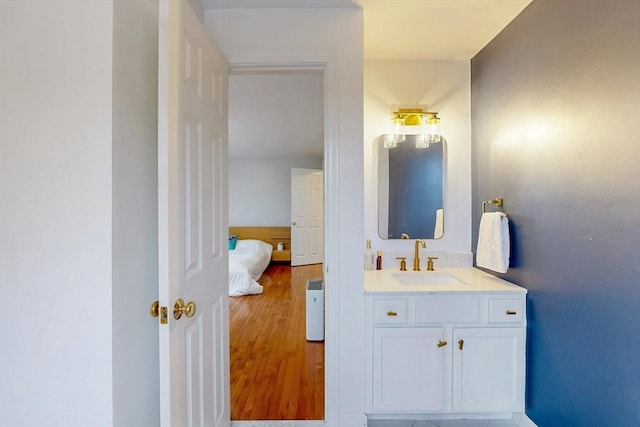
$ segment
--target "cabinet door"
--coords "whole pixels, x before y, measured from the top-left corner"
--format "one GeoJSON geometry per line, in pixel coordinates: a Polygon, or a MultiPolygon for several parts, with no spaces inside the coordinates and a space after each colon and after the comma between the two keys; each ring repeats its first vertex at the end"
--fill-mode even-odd
{"type": "Polygon", "coordinates": [[[485,411],[496,412],[510,412],[523,411],[525,343],[524,336],[524,328],[458,328],[453,330],[453,412],[485,411]]]}
{"type": "Polygon", "coordinates": [[[450,346],[444,345],[443,328],[374,328],[373,340],[373,412],[414,412],[441,411],[443,407],[443,386],[445,354],[449,354],[450,346]]]}

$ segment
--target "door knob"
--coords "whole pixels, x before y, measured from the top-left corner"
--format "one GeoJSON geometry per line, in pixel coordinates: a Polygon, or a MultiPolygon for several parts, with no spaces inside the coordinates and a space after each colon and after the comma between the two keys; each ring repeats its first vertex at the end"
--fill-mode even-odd
{"type": "Polygon", "coordinates": [[[150,313],[152,317],[158,317],[159,315],[159,308],[160,310],[159,301],[157,300],[153,302],[150,308],[150,313]]]}
{"type": "Polygon", "coordinates": [[[181,318],[183,314],[190,318],[193,317],[196,311],[196,304],[192,301],[186,304],[184,303],[183,299],[179,298],[176,302],[174,306],[173,317],[177,320],[181,318]]]}
{"type": "Polygon", "coordinates": [[[293,221],[292,223],[294,226],[297,225],[296,221],[293,221]]]}

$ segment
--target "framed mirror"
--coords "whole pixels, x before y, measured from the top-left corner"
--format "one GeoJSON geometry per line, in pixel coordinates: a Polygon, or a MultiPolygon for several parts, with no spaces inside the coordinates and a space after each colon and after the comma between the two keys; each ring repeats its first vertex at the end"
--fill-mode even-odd
{"type": "Polygon", "coordinates": [[[406,135],[406,140],[393,148],[383,148],[382,138],[378,138],[378,234],[383,239],[400,239],[404,233],[412,239],[440,239],[444,232],[443,186],[444,139],[437,143],[431,143],[428,148],[415,148],[415,136],[406,135]]]}

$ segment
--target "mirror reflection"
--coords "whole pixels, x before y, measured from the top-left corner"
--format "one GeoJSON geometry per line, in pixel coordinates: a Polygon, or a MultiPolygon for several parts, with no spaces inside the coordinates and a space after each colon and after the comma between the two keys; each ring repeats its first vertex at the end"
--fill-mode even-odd
{"type": "Polygon", "coordinates": [[[400,239],[404,233],[412,239],[440,239],[444,233],[443,214],[443,170],[444,142],[430,143],[428,148],[415,148],[415,136],[407,135],[405,141],[390,149],[384,148],[382,138],[378,138],[378,234],[383,239],[400,239]]]}

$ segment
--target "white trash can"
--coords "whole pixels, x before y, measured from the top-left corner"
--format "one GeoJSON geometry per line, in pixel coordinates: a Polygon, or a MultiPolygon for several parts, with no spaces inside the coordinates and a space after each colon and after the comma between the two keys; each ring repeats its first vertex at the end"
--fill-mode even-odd
{"type": "Polygon", "coordinates": [[[315,280],[308,280],[306,288],[306,339],[309,341],[324,341],[324,287],[322,279],[317,279],[315,280]]]}

